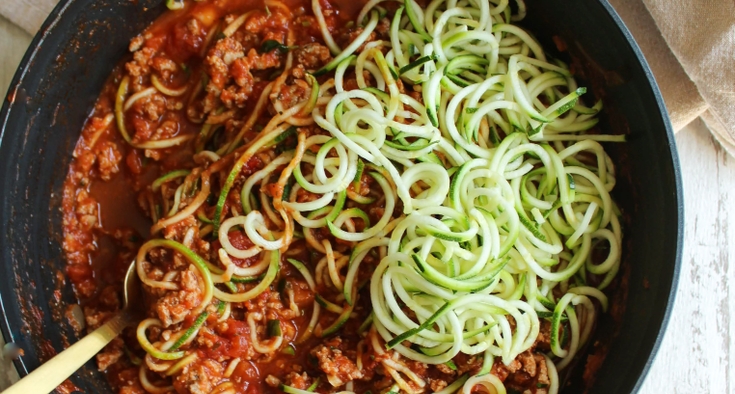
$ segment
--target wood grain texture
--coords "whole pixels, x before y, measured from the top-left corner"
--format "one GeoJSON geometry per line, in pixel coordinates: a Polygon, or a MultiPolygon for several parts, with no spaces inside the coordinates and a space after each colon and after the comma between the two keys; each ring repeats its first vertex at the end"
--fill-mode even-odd
{"type": "Polygon", "coordinates": [[[735,366],[732,359],[735,354],[735,344],[731,339],[735,334],[732,318],[735,314],[735,299],[730,284],[735,282],[735,239],[728,226],[735,221],[735,159],[727,154],[713,138],[704,124],[698,119],[677,135],[677,144],[681,161],[685,198],[685,240],[681,274],[673,314],[661,348],[641,392],[645,394],[670,393],[735,393],[735,366]]]}
{"type": "MultiPolygon", "coordinates": [[[[701,121],[696,121],[678,133],[677,138],[684,182],[686,221],[684,255],[677,297],[672,318],[657,357],[639,394],[686,393],[735,393],[735,351],[735,344],[729,339],[735,337],[735,327],[730,320],[735,314],[735,300],[728,284],[735,282],[735,242],[728,226],[735,218],[735,159],[727,155],[713,139],[701,121]]],[[[32,37],[0,16],[0,93],[4,93],[32,37]]],[[[9,360],[3,358],[0,362],[0,391],[18,377],[9,360]]]]}

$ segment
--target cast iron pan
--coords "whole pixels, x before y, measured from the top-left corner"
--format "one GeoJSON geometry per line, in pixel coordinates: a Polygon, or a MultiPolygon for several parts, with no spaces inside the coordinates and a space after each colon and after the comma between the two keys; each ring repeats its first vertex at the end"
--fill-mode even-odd
{"type": "MultiPolygon", "coordinates": [[[[71,288],[63,276],[65,262],[61,245],[61,190],[74,145],[108,74],[125,53],[130,39],[145,28],[165,9],[161,0],[61,0],[34,39],[13,80],[0,114],[0,235],[0,298],[2,334],[7,342],[15,342],[25,353],[14,363],[22,376],[78,338],[65,317],[66,309],[76,301],[71,288]]],[[[635,393],[641,385],[663,335],[673,302],[679,270],[683,229],[683,206],[680,176],[674,138],[661,96],[642,54],[617,15],[605,0],[529,0],[526,26],[540,38],[560,35],[566,42],[570,53],[584,69],[585,84],[592,87],[596,97],[602,97],[607,109],[600,126],[604,131],[629,134],[627,145],[609,147],[620,171],[615,197],[625,213],[624,274],[628,274],[628,299],[619,294],[617,312],[624,313],[619,324],[606,317],[598,325],[598,336],[606,339],[610,352],[600,369],[591,393],[635,393]]],[[[91,361],[71,379],[79,389],[90,394],[111,391],[104,377],[91,361]]],[[[582,391],[579,382],[573,382],[567,393],[582,391]]],[[[546,40],[545,48],[553,48],[553,42],[546,40]]]]}

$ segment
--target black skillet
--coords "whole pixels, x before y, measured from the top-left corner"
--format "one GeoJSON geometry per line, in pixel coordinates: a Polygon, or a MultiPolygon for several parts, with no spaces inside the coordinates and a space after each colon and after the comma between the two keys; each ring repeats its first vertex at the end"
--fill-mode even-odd
{"type": "MultiPolygon", "coordinates": [[[[161,0],[61,0],[34,39],[11,84],[0,114],[0,234],[0,300],[2,333],[6,341],[19,345],[25,353],[14,363],[22,376],[77,338],[64,313],[75,300],[71,287],[62,280],[65,262],[61,245],[61,189],[75,142],[108,74],[126,52],[129,40],[146,27],[165,9],[161,0]]],[[[555,48],[550,36],[558,35],[566,42],[569,52],[584,71],[585,82],[608,108],[601,122],[602,131],[628,134],[628,144],[609,147],[620,171],[615,197],[626,214],[623,275],[627,277],[627,295],[618,291],[615,311],[623,314],[619,323],[608,317],[600,321],[597,332],[599,343],[610,349],[589,392],[618,394],[638,392],[661,341],[673,303],[680,263],[683,228],[683,206],[680,176],[673,134],[659,89],[636,43],[606,0],[528,0],[529,17],[525,24],[548,48],[555,48]]],[[[102,393],[111,391],[104,377],[91,361],[71,379],[85,393],[102,393]]],[[[582,392],[585,384],[580,376],[572,376],[564,393],[582,392]]]]}

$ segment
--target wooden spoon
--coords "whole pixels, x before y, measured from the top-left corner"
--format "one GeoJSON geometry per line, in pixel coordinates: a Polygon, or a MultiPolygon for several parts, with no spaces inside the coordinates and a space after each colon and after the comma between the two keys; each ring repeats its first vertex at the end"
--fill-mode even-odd
{"type": "Polygon", "coordinates": [[[121,333],[124,328],[135,322],[135,310],[142,300],[141,283],[136,273],[134,261],[129,267],[125,276],[124,285],[124,302],[123,309],[115,316],[100,327],[39,367],[3,392],[3,394],[45,394],[51,392],[106,346],[110,342],[121,333]]]}

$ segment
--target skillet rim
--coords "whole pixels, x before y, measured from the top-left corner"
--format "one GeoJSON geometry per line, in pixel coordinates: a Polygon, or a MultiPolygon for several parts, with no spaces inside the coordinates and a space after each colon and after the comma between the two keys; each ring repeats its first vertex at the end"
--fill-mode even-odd
{"type": "MultiPolygon", "coordinates": [[[[665,130],[666,141],[661,141],[668,146],[668,167],[673,170],[676,211],[676,246],[670,283],[662,283],[669,286],[666,307],[658,328],[654,343],[632,389],[632,393],[637,393],[643,384],[659,350],[670,321],[676,297],[682,262],[684,227],[684,209],[683,186],[680,166],[674,133],[662,95],[651,70],[640,48],[620,17],[607,0],[597,0],[622,35],[636,58],[638,65],[645,76],[658,108],[657,114],[665,130]]],[[[34,77],[27,74],[37,56],[43,56],[43,44],[48,36],[56,34],[64,34],[64,32],[56,32],[55,28],[60,21],[67,16],[67,10],[76,0],[61,0],[52,11],[32,40],[15,73],[8,88],[0,113],[0,148],[7,130],[12,110],[21,110],[19,102],[13,98],[26,80],[34,77]]],[[[18,326],[18,322],[12,325],[6,311],[6,303],[13,302],[12,290],[3,285],[0,289],[0,330],[6,343],[13,343],[15,338],[10,326],[18,326]]],[[[18,373],[22,377],[30,373],[23,356],[12,360],[18,373]]]]}
{"type": "MultiPolygon", "coordinates": [[[[0,109],[0,147],[9,128],[8,124],[12,110],[14,110],[18,101],[16,96],[44,42],[47,36],[54,34],[54,28],[65,15],[66,11],[74,0],[60,0],[51,12],[33,38],[18,67],[9,85],[3,101],[2,109],[0,109]]],[[[11,330],[11,324],[7,316],[5,303],[13,300],[12,296],[5,300],[6,292],[12,290],[7,288],[7,283],[3,283],[0,287],[0,330],[6,345],[15,342],[15,337],[11,330]]],[[[22,378],[30,372],[23,357],[13,358],[13,364],[18,374],[22,378]]],[[[5,198],[4,192],[1,199],[5,198]]],[[[0,264],[6,264],[3,260],[0,264]]]]}
{"type": "Polygon", "coordinates": [[[624,37],[633,53],[637,59],[637,63],[642,70],[652,91],[663,124],[666,131],[666,142],[671,161],[671,166],[673,171],[677,217],[676,222],[676,244],[671,281],[669,287],[666,307],[654,342],[646,361],[643,366],[632,389],[631,393],[638,393],[646,378],[657,355],[670,322],[676,298],[681,271],[684,236],[684,222],[685,221],[683,187],[680,162],[676,145],[675,135],[662,94],[651,69],[642,51],[635,40],[632,34],[608,0],[598,0],[598,3],[602,6],[624,37]]]}

